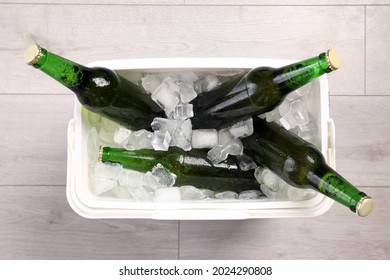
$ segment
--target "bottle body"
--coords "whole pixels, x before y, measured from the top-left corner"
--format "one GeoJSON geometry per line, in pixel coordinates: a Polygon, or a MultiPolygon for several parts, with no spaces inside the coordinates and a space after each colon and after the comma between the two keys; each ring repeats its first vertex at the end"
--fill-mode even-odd
{"type": "Polygon", "coordinates": [[[226,86],[218,88],[210,92],[206,92],[201,94],[192,102],[194,107],[194,115],[192,122],[194,128],[213,128],[220,129],[231,125],[241,120],[270,111],[279,105],[288,94],[324,74],[333,71],[339,67],[339,62],[337,54],[331,50],[316,57],[315,57],[280,68],[262,67],[256,68],[250,71],[239,80],[234,80],[226,86]]]}
{"type": "Polygon", "coordinates": [[[291,185],[300,188],[309,188],[314,189],[320,192],[334,200],[348,207],[353,211],[362,216],[368,215],[372,209],[372,199],[351,184],[333,169],[326,164],[324,156],[321,153],[315,146],[274,123],[258,118],[254,118],[254,133],[249,137],[242,139],[245,150],[252,155],[257,162],[267,167],[278,175],[291,185]]]}
{"type": "Polygon", "coordinates": [[[204,188],[219,192],[230,190],[238,193],[245,190],[259,190],[259,185],[255,179],[252,172],[248,172],[240,170],[236,161],[231,157],[217,165],[213,165],[207,158],[207,150],[195,149],[185,152],[178,148],[173,147],[166,151],[157,151],[149,149],[131,151],[119,148],[101,147],[99,159],[103,162],[112,162],[119,163],[125,168],[131,169],[136,171],[145,172],[149,171],[159,163],[177,176],[175,186],[191,185],[200,188],[204,188]]]}
{"type": "Polygon", "coordinates": [[[112,120],[132,130],[149,129],[151,123],[155,117],[163,116],[163,111],[151,98],[143,89],[132,83],[109,69],[101,67],[88,67],[81,65],[52,53],[36,45],[34,45],[26,50],[25,57],[26,62],[45,73],[65,86],[75,93],[80,103],[87,109],[112,120]]]}

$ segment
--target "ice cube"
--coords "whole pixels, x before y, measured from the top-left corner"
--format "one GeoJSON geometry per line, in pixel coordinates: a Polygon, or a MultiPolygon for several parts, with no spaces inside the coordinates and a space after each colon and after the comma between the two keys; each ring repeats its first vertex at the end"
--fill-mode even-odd
{"type": "Polygon", "coordinates": [[[178,91],[175,91],[174,84],[175,83],[170,83],[168,86],[167,83],[163,83],[159,86],[158,86],[152,94],[152,98],[165,112],[168,115],[172,112],[175,107],[179,104],[178,91]]]}
{"type": "Polygon", "coordinates": [[[116,123],[106,118],[102,117],[101,120],[99,131],[98,130],[99,138],[100,140],[107,144],[113,144],[114,142],[113,138],[115,130],[119,127],[119,124],[116,123]]]}
{"type": "Polygon", "coordinates": [[[97,162],[91,170],[90,168],[91,186],[91,190],[95,195],[99,195],[113,188],[118,185],[117,178],[118,174],[121,172],[122,168],[119,164],[112,164],[97,162]]]}
{"type": "Polygon", "coordinates": [[[98,134],[100,142],[102,142],[108,145],[113,144],[115,143],[113,139],[113,135],[114,135],[112,131],[107,131],[104,127],[100,127],[98,131],[98,134]]]}
{"type": "Polygon", "coordinates": [[[280,179],[275,173],[268,169],[265,169],[263,172],[262,177],[264,184],[273,189],[277,189],[279,184],[280,184],[280,179]]]}
{"type": "Polygon", "coordinates": [[[234,139],[228,128],[225,128],[218,131],[218,145],[224,145],[230,141],[234,139]]]}
{"type": "Polygon", "coordinates": [[[267,197],[281,199],[288,199],[287,194],[288,187],[289,187],[287,183],[282,180],[280,180],[277,184],[270,186],[266,184],[261,184],[260,189],[263,193],[263,194],[267,196],[267,197]]]}
{"type": "Polygon", "coordinates": [[[277,107],[277,108],[269,112],[263,114],[258,117],[265,118],[267,122],[274,122],[278,121],[281,117],[280,113],[279,112],[279,107],[277,107]]]}
{"type": "Polygon", "coordinates": [[[285,116],[280,119],[280,122],[283,127],[287,130],[291,130],[292,128],[296,127],[297,124],[296,121],[291,114],[287,113],[285,116]]]}
{"type": "Polygon", "coordinates": [[[198,93],[207,92],[212,90],[219,86],[221,83],[220,79],[214,75],[208,75],[201,79],[197,80],[194,84],[194,88],[198,93]]]}
{"type": "Polygon", "coordinates": [[[293,201],[300,201],[309,199],[315,196],[316,194],[317,193],[313,190],[307,189],[300,189],[295,187],[289,186],[287,193],[288,198],[293,201]]]}
{"type": "Polygon", "coordinates": [[[192,123],[190,119],[188,119],[180,123],[180,128],[184,135],[188,140],[191,140],[192,136],[192,123]]]}
{"type": "Polygon", "coordinates": [[[180,189],[181,199],[184,200],[202,200],[206,198],[206,197],[205,193],[201,190],[193,186],[182,186],[178,189],[180,189]]]}
{"type": "Polygon", "coordinates": [[[175,120],[164,118],[157,118],[159,117],[155,118],[151,124],[152,130],[157,131],[157,130],[160,131],[164,132],[168,131],[170,134],[174,132],[177,128],[179,123],[177,120],[175,120]]]}
{"type": "Polygon", "coordinates": [[[170,92],[173,93],[178,96],[179,94],[180,89],[179,85],[180,81],[180,75],[179,73],[179,78],[171,77],[167,77],[161,82],[168,86],[170,92]]]}
{"type": "Polygon", "coordinates": [[[265,182],[263,185],[262,183],[260,188],[264,195],[271,198],[283,199],[287,199],[288,197],[287,196],[288,184],[286,183],[274,174],[270,173],[271,172],[267,172],[264,176],[265,182]]]}
{"type": "Polygon", "coordinates": [[[108,145],[113,144],[115,143],[113,139],[114,133],[115,131],[119,126],[120,125],[106,118],[102,117],[101,118],[100,127],[98,132],[99,136],[99,139],[103,142],[108,145]]]}
{"type": "Polygon", "coordinates": [[[92,127],[88,135],[88,143],[87,147],[88,151],[89,163],[92,168],[96,163],[98,158],[99,150],[98,137],[98,133],[95,127],[92,127]]]}
{"type": "Polygon", "coordinates": [[[256,179],[259,184],[263,184],[264,183],[263,178],[263,170],[266,169],[260,166],[256,168],[254,174],[255,179],[256,179]]]}
{"type": "Polygon", "coordinates": [[[209,200],[214,198],[215,192],[209,189],[201,189],[202,192],[204,196],[204,200],[205,199],[209,200]]]}
{"type": "Polygon", "coordinates": [[[178,104],[174,109],[173,118],[177,120],[184,120],[190,118],[194,116],[193,109],[193,104],[178,104]]]}
{"type": "Polygon", "coordinates": [[[128,188],[125,186],[116,186],[111,190],[111,194],[112,192],[114,196],[120,199],[127,199],[125,200],[133,199],[133,198],[129,192],[128,188]]]}
{"type": "Polygon", "coordinates": [[[150,148],[149,149],[153,147],[151,141],[152,141],[153,133],[149,131],[143,129],[136,131],[132,131],[127,140],[123,145],[125,149],[130,150],[146,149],[150,148]]]}
{"type": "Polygon", "coordinates": [[[141,172],[136,171],[127,169],[122,169],[120,173],[118,175],[118,181],[120,185],[125,186],[133,187],[138,186],[142,186],[143,179],[145,174],[141,172]]]}
{"type": "Polygon", "coordinates": [[[300,126],[307,124],[309,122],[309,118],[308,113],[306,107],[306,105],[304,101],[300,99],[298,99],[291,102],[290,107],[292,115],[293,115],[297,122],[297,125],[300,126]]]}
{"type": "Polygon", "coordinates": [[[193,148],[211,148],[217,145],[218,143],[218,134],[217,130],[213,129],[198,129],[192,131],[192,138],[191,142],[193,148]]]}
{"type": "MultiPolygon", "coordinates": [[[[255,200],[261,198],[262,194],[260,190],[247,190],[239,193],[238,199],[245,200],[255,200]]],[[[259,187],[260,189],[260,186],[259,187]]]]}
{"type": "Polygon", "coordinates": [[[172,173],[168,170],[161,164],[160,163],[153,167],[153,168],[151,172],[153,176],[155,176],[157,180],[160,184],[164,186],[169,187],[173,186],[176,180],[177,176],[173,173],[172,173]]]}
{"type": "Polygon", "coordinates": [[[180,202],[181,200],[181,196],[180,191],[178,187],[171,187],[167,188],[160,188],[155,191],[154,196],[154,202],[180,202]]]}
{"type": "Polygon", "coordinates": [[[181,102],[185,103],[189,103],[191,101],[196,98],[197,94],[194,89],[192,85],[189,84],[184,82],[181,82],[178,84],[179,88],[179,93],[181,102]]]}
{"type": "Polygon", "coordinates": [[[177,129],[174,132],[172,136],[172,145],[176,146],[186,151],[191,150],[192,148],[191,144],[192,130],[192,126],[191,121],[192,120],[188,119],[184,121],[179,121],[177,129]]]}
{"type": "Polygon", "coordinates": [[[261,184],[260,187],[261,192],[266,196],[269,198],[274,199],[276,199],[280,197],[278,192],[274,190],[268,186],[264,184],[261,184]]]}
{"type": "Polygon", "coordinates": [[[154,149],[155,150],[159,150],[166,151],[169,149],[169,145],[172,138],[171,137],[168,131],[164,132],[160,131],[154,131],[153,137],[152,138],[151,143],[154,149]]]}
{"type": "MultiPolygon", "coordinates": [[[[274,189],[268,186],[268,188],[270,188],[272,195],[273,198],[282,199],[288,199],[287,193],[288,187],[288,185],[286,184],[280,184],[282,185],[278,185],[278,187],[274,189]]],[[[264,190],[262,189],[261,189],[262,191],[264,190]]]]}
{"type": "Polygon", "coordinates": [[[116,187],[117,185],[117,181],[112,179],[94,179],[92,178],[90,182],[91,186],[91,190],[93,194],[97,196],[102,194],[116,187]]]}
{"type": "Polygon", "coordinates": [[[108,163],[97,162],[93,170],[91,170],[90,169],[92,178],[96,179],[109,180],[116,180],[118,175],[121,171],[122,169],[121,165],[118,164],[108,163]]]}
{"type": "Polygon", "coordinates": [[[179,147],[186,151],[191,150],[191,141],[190,143],[192,132],[192,127],[191,120],[189,119],[183,121],[181,120],[174,120],[163,118],[155,118],[151,124],[153,131],[169,132],[172,139],[170,145],[179,147]]]}
{"type": "Polygon", "coordinates": [[[140,186],[135,186],[137,187],[127,187],[128,191],[133,198],[138,201],[152,201],[153,199],[153,192],[150,192],[148,191],[144,188],[140,186]]]}
{"type": "Polygon", "coordinates": [[[142,179],[141,185],[147,190],[153,192],[157,189],[159,188],[166,187],[166,186],[158,182],[159,178],[153,175],[151,171],[149,171],[145,173],[142,179]]]}
{"type": "Polygon", "coordinates": [[[154,92],[156,88],[160,85],[162,81],[158,74],[149,74],[147,75],[141,79],[141,82],[144,89],[150,94],[154,92]]]}
{"type": "Polygon", "coordinates": [[[223,200],[238,199],[238,194],[236,192],[230,191],[225,191],[223,192],[222,192],[215,194],[215,198],[223,200]]]}
{"type": "Polygon", "coordinates": [[[221,81],[220,80],[217,76],[213,75],[207,75],[204,79],[204,85],[203,87],[204,91],[210,91],[214,89],[220,85],[221,85],[221,81]]]}
{"type": "Polygon", "coordinates": [[[305,125],[304,125],[297,127],[297,135],[301,137],[303,139],[315,145],[318,140],[317,132],[317,128],[314,122],[310,122],[305,125]]]}
{"type": "Polygon", "coordinates": [[[277,108],[280,116],[285,116],[290,110],[290,101],[289,101],[285,99],[277,108]]]}
{"type": "Polygon", "coordinates": [[[164,80],[168,78],[174,80],[178,81],[181,80],[181,77],[179,72],[162,72],[158,73],[158,74],[161,80],[164,80]]]}
{"type": "Polygon", "coordinates": [[[288,130],[289,130],[297,126],[305,125],[309,122],[309,118],[304,101],[298,99],[293,101],[292,101],[290,105],[290,110],[280,119],[280,123],[288,130]]]}
{"type": "Polygon", "coordinates": [[[253,120],[254,119],[250,118],[247,120],[238,122],[229,128],[229,131],[234,138],[243,138],[249,136],[253,133],[253,120]]]}
{"type": "Polygon", "coordinates": [[[250,156],[243,154],[244,155],[240,155],[236,156],[236,161],[237,159],[239,167],[242,171],[246,171],[258,168],[256,163],[250,156]]]}
{"type": "Polygon", "coordinates": [[[114,142],[120,145],[122,145],[127,141],[129,137],[132,132],[132,131],[121,126],[115,130],[113,140],[114,138],[114,142]]]}
{"type": "Polygon", "coordinates": [[[184,150],[184,151],[188,151],[192,149],[191,142],[187,137],[181,128],[177,128],[172,136],[172,145],[176,146],[184,150]]]}
{"type": "Polygon", "coordinates": [[[285,184],[286,184],[284,180],[283,180],[277,175],[273,172],[267,168],[259,167],[257,167],[255,171],[254,175],[256,179],[259,184],[264,184],[271,188],[275,190],[282,188],[284,188],[285,184]]]}
{"type": "Polygon", "coordinates": [[[312,96],[313,94],[312,88],[313,86],[313,82],[311,82],[294,91],[287,95],[286,99],[289,101],[292,101],[299,98],[304,97],[306,98],[312,96]]]}
{"type": "Polygon", "coordinates": [[[187,71],[182,71],[184,72],[180,72],[180,80],[191,85],[193,85],[194,82],[200,78],[193,72],[187,71]]]}
{"type": "Polygon", "coordinates": [[[228,155],[242,155],[243,151],[243,147],[242,143],[239,139],[235,139],[230,141],[224,145],[217,145],[210,149],[207,154],[207,158],[214,164],[217,164],[227,159],[228,155]]]}

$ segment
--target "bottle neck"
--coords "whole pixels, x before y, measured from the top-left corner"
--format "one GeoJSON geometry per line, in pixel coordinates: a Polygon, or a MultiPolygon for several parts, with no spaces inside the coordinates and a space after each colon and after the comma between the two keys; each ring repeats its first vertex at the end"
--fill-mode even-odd
{"type": "Polygon", "coordinates": [[[314,187],[318,190],[325,195],[338,202],[350,208],[350,210],[356,213],[360,216],[367,216],[372,210],[373,205],[372,203],[372,199],[363,192],[360,191],[354,186],[339,174],[331,168],[325,164],[320,165],[318,170],[314,173],[310,171],[307,175],[307,179],[310,185],[314,187]]]}
{"type": "Polygon", "coordinates": [[[88,70],[88,68],[52,53],[43,48],[39,47],[38,46],[39,50],[35,60],[31,65],[36,68],[40,70],[65,86],[72,89],[80,86],[83,77],[88,70]]]}
{"type": "Polygon", "coordinates": [[[311,58],[276,69],[276,74],[273,80],[286,94],[303,86],[304,85],[326,73],[329,73],[339,68],[339,60],[337,54],[332,50],[328,51],[320,54],[319,56],[311,58]]]}
{"type": "Polygon", "coordinates": [[[156,164],[160,163],[163,159],[159,157],[159,153],[157,153],[153,150],[136,150],[138,151],[127,150],[120,148],[100,147],[99,153],[99,157],[98,161],[107,162],[120,163],[123,167],[142,172],[146,172],[151,170],[156,164]]]}

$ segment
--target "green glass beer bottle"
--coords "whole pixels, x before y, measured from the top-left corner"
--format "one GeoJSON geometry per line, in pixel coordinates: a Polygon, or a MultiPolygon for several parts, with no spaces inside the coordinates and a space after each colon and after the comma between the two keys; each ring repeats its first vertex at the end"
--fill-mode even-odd
{"type": "Polygon", "coordinates": [[[155,117],[164,117],[163,111],[142,88],[132,83],[109,69],[101,67],[87,67],[58,56],[35,44],[25,50],[24,58],[26,63],[40,70],[65,86],[75,93],[79,101],[85,108],[133,130],[148,129],[151,123],[155,117]]]}
{"type": "Polygon", "coordinates": [[[366,216],[373,210],[373,199],[360,191],[334,170],[326,164],[325,159],[321,152],[312,144],[304,140],[275,123],[264,120],[256,117],[254,120],[254,133],[249,137],[242,139],[245,151],[253,156],[254,160],[270,169],[292,186],[300,188],[310,188],[320,192],[334,200],[348,207],[360,216],[366,216]]]}
{"type": "Polygon", "coordinates": [[[136,150],[132,151],[120,148],[100,147],[99,156],[99,161],[106,162],[120,163],[125,168],[141,172],[151,171],[153,167],[160,164],[177,176],[175,184],[177,186],[191,185],[195,187],[209,189],[218,192],[230,190],[238,193],[245,190],[261,190],[252,172],[241,171],[237,162],[231,157],[219,164],[214,165],[207,158],[207,150],[201,149],[195,149],[185,152],[178,148],[172,147],[167,151],[156,151],[152,149],[136,150]]]}
{"type": "Polygon", "coordinates": [[[329,50],[318,56],[279,68],[261,67],[253,69],[240,77],[236,77],[229,82],[211,91],[202,93],[192,101],[194,113],[192,120],[193,128],[211,128],[220,129],[231,125],[241,120],[270,111],[279,105],[289,93],[303,86],[316,78],[339,68],[340,64],[337,53],[333,50],[329,50]]]}

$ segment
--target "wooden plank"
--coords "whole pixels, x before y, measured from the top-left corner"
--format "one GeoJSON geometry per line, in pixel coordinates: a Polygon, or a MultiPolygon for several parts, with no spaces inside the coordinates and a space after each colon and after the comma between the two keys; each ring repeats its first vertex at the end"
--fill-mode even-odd
{"type": "Polygon", "coordinates": [[[231,221],[180,221],[180,259],[282,259],[286,260],[297,259],[381,259],[389,260],[390,256],[390,224],[385,221],[390,221],[390,206],[388,202],[390,198],[390,187],[386,188],[363,188],[367,193],[371,193],[376,199],[376,208],[370,216],[363,218],[359,217],[343,206],[335,203],[330,210],[321,216],[313,218],[265,219],[259,219],[231,221]]]}
{"type": "Polygon", "coordinates": [[[0,185],[65,185],[66,179],[67,126],[69,121],[73,115],[73,95],[0,95],[0,123],[2,139],[0,146],[0,153],[2,156],[0,172],[0,185]]]}
{"type": "Polygon", "coordinates": [[[390,124],[388,120],[390,119],[390,112],[388,109],[390,105],[390,96],[356,96],[352,97],[342,96],[331,96],[330,116],[335,120],[336,134],[336,164],[337,170],[353,183],[359,186],[389,186],[389,181],[388,174],[390,170],[390,124]]]}
{"type": "MultiPolygon", "coordinates": [[[[189,5],[231,5],[238,6],[247,5],[258,6],[262,5],[281,6],[315,5],[386,5],[390,4],[390,0],[282,0],[278,1],[268,0],[241,0],[237,1],[233,0],[216,0],[212,1],[202,0],[114,0],[110,1],[110,5],[178,5],[182,4],[189,5]]],[[[12,3],[27,4],[64,4],[87,5],[102,5],[107,4],[107,1],[101,0],[28,0],[13,0],[12,3]]],[[[12,1],[2,1],[2,3],[8,3],[12,1]]]]}
{"type": "Polygon", "coordinates": [[[386,5],[390,4],[390,0],[281,0],[277,1],[271,0],[242,0],[238,1],[232,0],[216,0],[212,1],[202,0],[185,0],[185,5],[269,5],[276,6],[313,5],[386,5]]]}
{"type": "Polygon", "coordinates": [[[65,196],[65,187],[35,186],[14,187],[0,186],[0,217],[2,222],[0,228],[0,259],[138,259],[177,259],[178,253],[178,221],[139,220],[134,219],[122,220],[118,219],[92,220],[79,217],[69,206],[65,196]]]}
{"type": "Polygon", "coordinates": [[[185,0],[112,0],[108,2],[104,0],[13,0],[11,1],[0,1],[3,3],[8,3],[12,2],[14,4],[54,4],[77,5],[108,5],[106,4],[113,5],[173,5],[184,4],[185,0]]]}
{"type": "Polygon", "coordinates": [[[38,71],[25,65],[22,58],[23,51],[31,42],[35,41],[52,51],[83,64],[98,60],[133,58],[168,57],[253,57],[282,59],[306,59],[330,48],[338,50],[342,60],[342,68],[329,76],[331,93],[338,95],[364,95],[364,7],[340,6],[336,9],[331,6],[170,6],[85,5],[81,7],[77,5],[30,5],[24,9],[21,5],[0,4],[0,36],[8,39],[0,41],[0,58],[1,62],[0,70],[3,74],[0,79],[0,93],[64,93],[68,92],[65,88],[38,71]]]}
{"type": "Polygon", "coordinates": [[[390,6],[384,7],[367,7],[367,28],[366,35],[367,39],[366,44],[367,51],[366,64],[366,68],[367,94],[371,95],[390,95],[390,82],[388,78],[390,75],[390,57],[389,53],[390,45],[390,6]]]}

